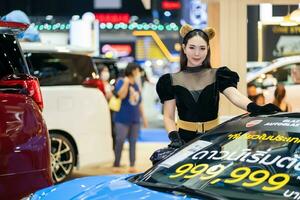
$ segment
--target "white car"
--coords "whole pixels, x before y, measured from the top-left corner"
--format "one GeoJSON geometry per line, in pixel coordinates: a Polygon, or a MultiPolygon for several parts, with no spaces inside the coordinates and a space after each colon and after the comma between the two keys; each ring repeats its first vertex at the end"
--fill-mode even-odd
{"type": "Polygon", "coordinates": [[[258,71],[259,71],[271,63],[269,62],[247,62],[247,66],[246,64],[247,70],[247,74],[254,73],[258,71]]]}
{"type": "Polygon", "coordinates": [[[247,83],[254,83],[263,93],[266,99],[266,103],[272,102],[274,98],[274,92],[276,84],[280,83],[284,85],[286,90],[286,101],[291,104],[292,110],[294,112],[300,112],[300,56],[288,56],[290,57],[285,57],[277,59],[273,61],[268,65],[259,71],[247,75],[247,83]]]}
{"type": "Polygon", "coordinates": [[[81,167],[93,164],[110,161],[113,157],[111,133],[110,111],[104,94],[96,87],[102,83],[99,79],[98,73],[92,61],[92,57],[78,52],[74,53],[74,49],[40,44],[28,43],[23,42],[21,45],[32,74],[38,77],[40,82],[44,103],[43,115],[45,120],[51,137],[52,171],[53,177],[56,182],[60,182],[64,180],[71,174],[73,167],[81,167]]]}

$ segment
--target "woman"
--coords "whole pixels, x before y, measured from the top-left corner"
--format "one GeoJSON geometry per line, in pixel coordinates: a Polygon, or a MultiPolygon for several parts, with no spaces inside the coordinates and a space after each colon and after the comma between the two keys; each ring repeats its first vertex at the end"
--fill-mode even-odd
{"type": "Polygon", "coordinates": [[[108,67],[105,65],[104,65],[99,68],[100,79],[102,80],[102,81],[104,85],[105,96],[108,101],[109,101],[109,100],[113,95],[112,90],[113,92],[113,86],[109,83],[110,73],[108,67]]]}
{"type": "Polygon", "coordinates": [[[236,89],[239,78],[238,74],[226,67],[212,68],[210,62],[210,51],[209,40],[213,38],[216,32],[211,28],[207,28],[203,30],[195,29],[188,25],[184,25],[180,30],[180,34],[183,38],[181,52],[180,62],[181,70],[177,73],[163,75],[158,81],[156,89],[162,103],[163,103],[164,119],[164,124],[172,144],[168,145],[174,147],[182,145],[183,142],[188,142],[198,136],[198,132],[202,133],[214,127],[218,124],[219,92],[223,93],[233,104],[242,109],[254,113],[278,111],[280,110],[272,104],[263,106],[259,106],[251,101],[236,89]],[[177,107],[179,119],[175,123],[175,109],[177,107]]]}
{"type": "MultiPolygon", "coordinates": [[[[109,103],[109,101],[113,95],[114,86],[110,84],[109,79],[110,81],[110,74],[108,66],[104,65],[101,64],[98,68],[99,70],[100,78],[102,81],[104,86],[105,96],[106,99],[109,103]]],[[[115,132],[113,118],[114,111],[112,110],[110,110],[111,122],[111,133],[112,139],[113,145],[112,143],[113,151],[115,148],[115,132]]]]}
{"type": "Polygon", "coordinates": [[[292,110],[291,105],[286,102],[285,99],[286,91],[284,85],[280,84],[278,84],[274,92],[274,99],[273,104],[277,106],[284,112],[291,112],[292,110]]]}
{"type": "Polygon", "coordinates": [[[121,155],[124,142],[127,137],[129,141],[130,159],[130,165],[129,172],[132,173],[136,172],[135,165],[135,154],[136,142],[138,137],[138,133],[140,128],[140,118],[142,118],[145,127],[147,127],[147,121],[143,109],[141,101],[141,92],[138,85],[135,81],[139,76],[139,65],[133,63],[129,63],[125,70],[125,78],[118,80],[115,86],[115,92],[117,93],[118,97],[122,99],[121,107],[119,112],[115,112],[114,119],[116,136],[115,134],[115,140],[116,144],[115,148],[115,152],[114,171],[119,172],[120,163],[121,155]]]}

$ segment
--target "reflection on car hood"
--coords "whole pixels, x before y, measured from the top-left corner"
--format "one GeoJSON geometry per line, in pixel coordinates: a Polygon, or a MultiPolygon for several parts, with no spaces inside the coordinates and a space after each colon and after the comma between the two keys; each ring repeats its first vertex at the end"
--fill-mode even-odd
{"type": "Polygon", "coordinates": [[[44,199],[101,199],[105,200],[109,199],[120,200],[145,199],[165,200],[176,199],[194,199],[192,198],[188,198],[185,196],[178,196],[153,190],[143,187],[136,185],[124,179],[128,177],[128,175],[114,175],[112,176],[97,176],[81,178],[70,181],[57,185],[40,190],[35,193],[31,200],[44,199]]]}

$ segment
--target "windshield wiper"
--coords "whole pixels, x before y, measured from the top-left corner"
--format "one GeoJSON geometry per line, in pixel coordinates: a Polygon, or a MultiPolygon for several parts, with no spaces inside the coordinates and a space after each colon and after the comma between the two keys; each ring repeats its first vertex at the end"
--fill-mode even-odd
{"type": "Polygon", "coordinates": [[[170,191],[175,191],[180,192],[186,194],[188,194],[199,197],[202,197],[206,199],[215,200],[229,200],[226,198],[212,193],[201,191],[187,187],[183,185],[179,186],[175,186],[164,184],[156,183],[152,183],[141,181],[140,181],[136,183],[137,185],[150,188],[158,189],[163,192],[170,191]]]}

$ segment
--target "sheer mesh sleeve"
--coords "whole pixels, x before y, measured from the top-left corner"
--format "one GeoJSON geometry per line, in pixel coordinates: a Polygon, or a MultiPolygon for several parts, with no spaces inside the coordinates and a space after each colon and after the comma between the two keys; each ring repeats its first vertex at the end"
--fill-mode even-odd
{"type": "Polygon", "coordinates": [[[232,71],[227,67],[221,67],[217,70],[216,77],[217,75],[218,87],[219,91],[222,92],[227,88],[230,87],[237,87],[237,83],[239,82],[239,77],[237,73],[233,71],[232,71]]]}
{"type": "Polygon", "coordinates": [[[174,95],[172,85],[171,76],[170,74],[166,74],[162,76],[161,76],[158,81],[156,86],[156,90],[162,104],[165,101],[170,100],[175,98],[174,95]]]}

